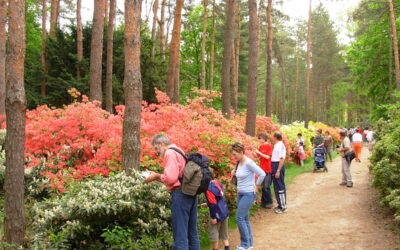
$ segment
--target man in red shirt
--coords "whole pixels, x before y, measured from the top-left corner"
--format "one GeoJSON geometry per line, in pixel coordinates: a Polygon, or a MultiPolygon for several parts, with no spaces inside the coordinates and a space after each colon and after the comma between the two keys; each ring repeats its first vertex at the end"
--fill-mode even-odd
{"type": "Polygon", "coordinates": [[[258,139],[260,143],[260,146],[258,150],[256,150],[255,157],[261,158],[260,159],[260,166],[264,171],[266,174],[262,187],[262,196],[261,203],[264,208],[271,209],[273,208],[273,203],[270,186],[271,186],[272,180],[271,158],[273,149],[273,146],[269,143],[268,142],[268,137],[265,133],[262,133],[258,134],[258,139]]]}

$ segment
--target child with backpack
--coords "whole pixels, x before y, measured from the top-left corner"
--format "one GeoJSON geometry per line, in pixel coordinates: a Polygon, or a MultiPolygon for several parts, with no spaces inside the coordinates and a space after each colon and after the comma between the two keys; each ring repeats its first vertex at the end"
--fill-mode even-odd
{"type": "Polygon", "coordinates": [[[209,237],[210,241],[212,242],[213,250],[217,250],[218,246],[219,240],[223,240],[224,248],[225,250],[229,250],[228,231],[228,221],[229,213],[227,204],[225,199],[223,186],[220,181],[212,180],[209,185],[208,189],[205,193],[207,203],[202,204],[203,208],[208,206],[210,212],[209,227],[208,225],[209,237]]]}

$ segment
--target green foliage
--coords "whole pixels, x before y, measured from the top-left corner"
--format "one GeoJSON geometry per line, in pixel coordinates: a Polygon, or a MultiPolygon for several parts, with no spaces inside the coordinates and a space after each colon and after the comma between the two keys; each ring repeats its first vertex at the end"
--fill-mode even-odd
{"type": "Polygon", "coordinates": [[[158,183],[144,184],[139,173],[135,172],[131,178],[123,173],[118,173],[108,178],[100,177],[85,182],[72,184],[71,189],[61,196],[35,203],[31,210],[33,223],[31,247],[42,249],[55,248],[59,249],[86,248],[96,247],[101,245],[107,249],[117,243],[122,245],[112,249],[122,249],[132,243],[132,250],[137,246],[150,242],[154,244],[167,245],[171,242],[170,234],[166,233],[170,231],[170,212],[169,208],[170,196],[163,186],[158,183]],[[125,236],[129,236],[131,243],[121,239],[125,236]]]}
{"type": "Polygon", "coordinates": [[[370,169],[373,176],[373,183],[380,195],[382,204],[391,207],[395,212],[395,220],[400,221],[400,156],[400,104],[394,104],[389,107],[388,118],[390,118],[386,120],[382,118],[377,122],[375,138],[377,139],[371,159],[371,164],[370,169]]]}

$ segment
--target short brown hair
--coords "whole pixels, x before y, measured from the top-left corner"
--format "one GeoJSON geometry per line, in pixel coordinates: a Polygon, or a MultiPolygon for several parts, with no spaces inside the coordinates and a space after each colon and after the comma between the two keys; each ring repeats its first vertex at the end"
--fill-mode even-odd
{"type": "Polygon", "coordinates": [[[244,155],[245,151],[245,148],[243,144],[239,142],[237,142],[233,144],[231,148],[233,152],[234,151],[238,153],[243,153],[244,155]]]}
{"type": "Polygon", "coordinates": [[[325,133],[330,135],[330,132],[329,131],[325,131],[325,133]]]}
{"type": "Polygon", "coordinates": [[[346,137],[347,136],[347,132],[345,131],[341,131],[340,134],[341,137],[346,137]]]}
{"type": "Polygon", "coordinates": [[[280,141],[282,140],[282,134],[279,132],[275,132],[273,135],[273,137],[280,141]]]}
{"type": "Polygon", "coordinates": [[[260,133],[257,135],[258,139],[262,139],[266,141],[268,140],[268,138],[267,134],[263,133],[260,133]]]}
{"type": "Polygon", "coordinates": [[[318,129],[317,132],[321,134],[322,134],[322,129],[318,129]]]}

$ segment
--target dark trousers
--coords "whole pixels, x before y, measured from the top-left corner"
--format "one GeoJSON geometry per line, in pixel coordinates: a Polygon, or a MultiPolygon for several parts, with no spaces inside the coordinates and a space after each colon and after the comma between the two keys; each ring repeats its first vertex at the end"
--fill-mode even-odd
{"type": "Polygon", "coordinates": [[[278,208],[285,209],[287,208],[286,199],[286,187],[284,182],[285,172],[285,167],[283,166],[280,172],[280,178],[275,178],[275,173],[276,173],[279,166],[279,162],[271,162],[272,168],[273,175],[272,178],[274,187],[275,195],[278,204],[278,208]]]}
{"type": "Polygon", "coordinates": [[[200,243],[198,235],[197,224],[197,196],[190,196],[182,193],[180,189],[172,192],[171,208],[172,216],[172,223],[174,243],[173,248],[175,250],[200,250],[200,243]]]}
{"type": "Polygon", "coordinates": [[[264,180],[262,184],[262,199],[261,197],[262,206],[265,206],[273,204],[271,189],[272,179],[272,174],[267,172],[264,180]]]}

